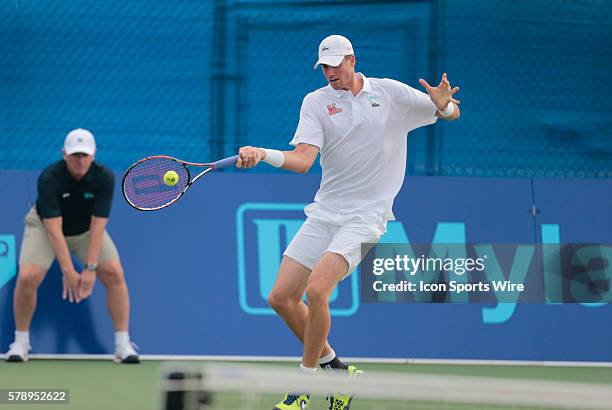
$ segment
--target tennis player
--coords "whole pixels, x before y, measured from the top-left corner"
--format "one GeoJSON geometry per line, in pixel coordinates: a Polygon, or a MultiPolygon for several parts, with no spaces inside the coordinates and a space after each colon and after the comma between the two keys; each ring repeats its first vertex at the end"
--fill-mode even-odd
{"type": "MultiPolygon", "coordinates": [[[[353,375],[361,372],[353,366],[347,366],[339,359],[327,340],[330,329],[329,297],[339,281],[351,274],[361,260],[361,244],[377,242],[386,229],[387,221],[395,219],[391,208],[404,180],[407,152],[407,134],[414,129],[435,123],[437,119],[454,120],[460,117],[458,102],[453,96],[459,87],[452,88],[445,73],[437,87],[432,87],[424,80],[419,80],[427,94],[395,80],[370,78],[355,72],[356,57],[351,42],[343,36],[332,35],[321,41],[315,69],[320,65],[328,85],[306,95],[301,108],[299,123],[291,144],[296,148],[292,151],[281,151],[247,146],[240,148],[237,167],[250,168],[263,161],[274,166],[301,173],[307,172],[321,152],[322,181],[313,202],[305,210],[307,219],[285,251],[274,287],[269,296],[269,303],[303,343],[302,372],[315,373],[318,364],[324,368],[345,368],[353,375]],[[305,291],[308,305],[301,301],[305,291]]],[[[288,393],[275,408],[279,410],[304,409],[310,400],[308,394],[288,393]]],[[[336,394],[329,397],[331,410],[350,409],[351,395],[336,394]]]]}
{"type": "Polygon", "coordinates": [[[29,328],[36,307],[37,291],[54,259],[57,259],[63,274],[63,298],[78,303],[92,294],[96,278],[106,287],[108,308],[115,327],[115,361],[125,363],[139,363],[139,358],[131,343],[128,331],[129,311],[129,295],[117,249],[105,228],[109,217],[114,187],[114,176],[111,171],[94,161],[96,146],[93,134],[85,129],[77,129],[68,133],[64,143],[63,160],[53,163],[43,170],[38,180],[38,194],[36,205],[31,208],[25,219],[25,226],[19,261],[19,269],[13,303],[16,327],[15,340],[10,346],[6,360],[10,362],[27,362],[30,348],[29,328]],[[71,258],[72,251],[85,266],[81,273],[76,271],[71,258]]]}

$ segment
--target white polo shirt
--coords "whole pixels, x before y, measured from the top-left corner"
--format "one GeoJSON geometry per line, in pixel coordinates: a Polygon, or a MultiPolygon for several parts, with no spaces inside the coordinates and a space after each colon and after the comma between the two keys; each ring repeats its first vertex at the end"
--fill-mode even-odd
{"type": "Polygon", "coordinates": [[[427,94],[392,79],[367,78],[359,73],[365,82],[362,89],[355,97],[350,91],[334,90],[330,84],[306,95],[302,104],[299,123],[295,135],[290,144],[308,143],[320,148],[322,175],[321,184],[312,204],[306,210],[308,216],[337,221],[338,217],[355,216],[362,218],[366,221],[393,220],[392,204],[404,180],[407,151],[407,135],[410,131],[436,122],[436,108],[427,94]]]}

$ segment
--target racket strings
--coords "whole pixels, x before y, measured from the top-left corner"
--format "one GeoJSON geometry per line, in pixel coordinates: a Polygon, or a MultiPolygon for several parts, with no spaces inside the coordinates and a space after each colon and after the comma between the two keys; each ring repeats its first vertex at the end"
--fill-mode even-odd
{"type": "Polygon", "coordinates": [[[137,164],[130,169],[124,178],[124,192],[125,196],[132,205],[140,209],[156,209],[164,206],[176,200],[184,190],[189,182],[189,172],[185,166],[175,160],[167,158],[151,158],[137,164]],[[177,173],[178,179],[175,185],[169,185],[164,182],[164,177],[168,171],[173,171],[177,173]]]}

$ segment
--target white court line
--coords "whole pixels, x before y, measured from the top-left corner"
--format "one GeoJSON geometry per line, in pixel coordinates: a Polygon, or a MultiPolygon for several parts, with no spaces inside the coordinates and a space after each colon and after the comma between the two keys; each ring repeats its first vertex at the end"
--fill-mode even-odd
{"type": "MultiPolygon", "coordinates": [[[[540,361],[518,360],[479,360],[445,359],[399,358],[353,357],[342,357],[342,361],[360,363],[403,364],[425,364],[448,365],[480,365],[503,366],[532,366],[555,367],[596,367],[607,368],[612,367],[612,362],[574,361],[540,361]]],[[[140,360],[163,361],[220,361],[235,362],[239,361],[254,362],[299,362],[302,357],[294,356],[256,356],[234,355],[140,355],[140,360]]],[[[30,354],[29,357],[33,359],[67,360],[112,360],[113,355],[107,354],[30,354]]]]}

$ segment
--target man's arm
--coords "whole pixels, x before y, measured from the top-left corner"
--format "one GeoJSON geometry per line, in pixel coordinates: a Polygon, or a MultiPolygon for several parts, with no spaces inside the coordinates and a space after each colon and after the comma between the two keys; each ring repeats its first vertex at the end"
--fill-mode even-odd
{"type": "MultiPolygon", "coordinates": [[[[281,168],[299,173],[306,173],[311,167],[316,159],[320,149],[316,146],[305,143],[300,143],[291,151],[282,151],[280,152],[284,158],[281,168]]],[[[261,161],[265,161],[267,154],[264,149],[255,147],[246,146],[240,148],[237,167],[242,168],[251,168],[255,166],[261,161]]]]}
{"type": "MultiPolygon", "coordinates": [[[[86,264],[97,266],[101,249],[103,239],[104,231],[108,221],[108,218],[92,216],[90,226],[90,238],[88,248],[86,264]]],[[[85,268],[81,274],[80,297],[82,299],[89,297],[92,293],[96,277],[96,271],[85,268]]]]}
{"type": "Polygon", "coordinates": [[[78,293],[80,278],[74,267],[66,241],[62,231],[62,217],[54,217],[52,218],[43,218],[42,220],[53,248],[61,270],[63,274],[63,299],[68,298],[70,302],[80,302],[81,298],[78,293]]]}

